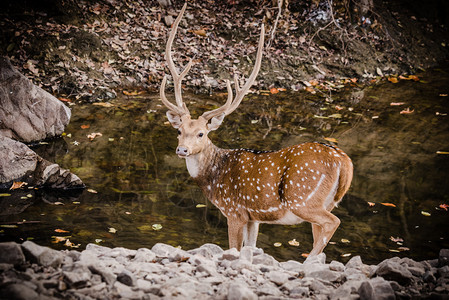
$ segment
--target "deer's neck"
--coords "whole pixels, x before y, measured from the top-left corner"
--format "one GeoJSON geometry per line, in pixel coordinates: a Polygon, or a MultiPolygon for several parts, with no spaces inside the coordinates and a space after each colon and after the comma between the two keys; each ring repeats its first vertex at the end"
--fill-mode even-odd
{"type": "Polygon", "coordinates": [[[197,154],[188,156],[186,159],[186,165],[189,173],[194,180],[201,186],[209,183],[212,178],[217,178],[218,172],[223,161],[223,158],[226,154],[227,150],[216,147],[211,141],[208,146],[201,152],[197,154]]]}

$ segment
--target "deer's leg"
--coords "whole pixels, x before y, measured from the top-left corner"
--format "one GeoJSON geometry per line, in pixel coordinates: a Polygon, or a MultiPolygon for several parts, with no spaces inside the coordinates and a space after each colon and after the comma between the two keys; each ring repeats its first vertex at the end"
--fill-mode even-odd
{"type": "Polygon", "coordinates": [[[317,212],[311,218],[307,218],[307,221],[311,222],[315,226],[319,226],[321,230],[319,234],[317,229],[315,229],[317,236],[314,235],[314,246],[311,252],[310,251],[310,256],[317,255],[321,253],[329,241],[340,224],[340,219],[326,210],[321,211],[317,212]]]}
{"type": "Polygon", "coordinates": [[[256,247],[256,245],[258,234],[259,228],[259,224],[258,222],[254,222],[250,221],[245,225],[246,231],[246,236],[245,234],[244,244],[245,246],[249,246],[256,247]]]}
{"type": "Polygon", "coordinates": [[[312,224],[313,241],[313,248],[315,248],[317,244],[317,242],[320,237],[322,233],[321,226],[312,223],[311,226],[312,224]]]}
{"type": "Polygon", "coordinates": [[[244,229],[244,227],[247,225],[243,222],[235,219],[232,219],[232,220],[228,218],[228,232],[229,244],[229,248],[235,248],[239,251],[240,251],[243,243],[244,229]]]}

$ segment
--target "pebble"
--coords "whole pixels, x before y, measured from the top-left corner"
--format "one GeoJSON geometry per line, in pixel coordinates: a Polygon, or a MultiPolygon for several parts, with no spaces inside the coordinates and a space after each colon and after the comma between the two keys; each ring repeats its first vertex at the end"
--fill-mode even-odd
{"type": "Polygon", "coordinates": [[[144,248],[133,250],[119,247],[111,248],[89,244],[84,251],[57,251],[28,241],[21,244],[10,242],[0,244],[0,295],[6,299],[156,299],[164,298],[185,299],[288,299],[301,298],[324,299],[376,299],[447,298],[449,293],[449,266],[447,262],[448,252],[444,248],[437,259],[420,262],[407,258],[396,257],[385,260],[376,266],[365,265],[359,256],[352,257],[345,265],[337,261],[326,264],[324,254],[308,259],[306,263],[294,261],[280,262],[260,249],[252,247],[244,247],[240,252],[235,249],[225,250],[216,245],[206,244],[198,248],[187,251],[161,243],[154,245],[151,250],[144,248]]]}

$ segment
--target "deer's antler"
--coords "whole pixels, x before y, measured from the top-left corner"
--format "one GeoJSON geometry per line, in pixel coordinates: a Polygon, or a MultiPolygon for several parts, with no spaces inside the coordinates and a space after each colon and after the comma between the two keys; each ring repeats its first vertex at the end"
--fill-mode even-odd
{"type": "Polygon", "coordinates": [[[265,30],[264,29],[264,24],[262,24],[257,53],[255,65],[253,70],[251,74],[246,82],[242,88],[240,88],[238,76],[234,73],[234,82],[236,91],[236,95],[233,100],[232,90],[229,81],[227,81],[228,98],[225,104],[221,107],[214,110],[203,113],[202,117],[208,120],[212,118],[221,114],[229,115],[231,113],[237,108],[243,99],[243,98],[253,84],[257,76],[260,69],[261,65],[263,50],[265,30]]]}
{"type": "Polygon", "coordinates": [[[180,12],[174,23],[167,42],[166,46],[165,55],[169,70],[173,78],[176,103],[176,106],[167,100],[165,93],[165,85],[167,80],[167,76],[165,75],[162,82],[160,90],[160,96],[165,106],[170,110],[181,116],[185,114],[191,114],[187,108],[182,99],[182,89],[181,85],[182,81],[190,69],[193,63],[192,58],[182,72],[178,74],[171,55],[171,50],[174,39],[175,38],[178,26],[187,6],[187,2],[186,2],[180,12]]]}

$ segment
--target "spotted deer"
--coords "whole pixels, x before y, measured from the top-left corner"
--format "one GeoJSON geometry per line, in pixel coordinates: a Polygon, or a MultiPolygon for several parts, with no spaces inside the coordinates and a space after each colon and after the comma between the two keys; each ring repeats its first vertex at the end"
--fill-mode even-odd
{"type": "Polygon", "coordinates": [[[289,147],[276,151],[258,151],[242,149],[222,149],[214,145],[208,137],[208,133],[219,128],[225,116],[233,112],[239,105],[247,92],[254,82],[260,69],[264,42],[264,28],[262,24],[258,47],[256,61],[252,72],[243,87],[239,87],[239,79],[234,75],[236,94],[234,98],[230,82],[226,82],[228,97],[224,105],[214,110],[205,112],[197,119],[192,119],[189,111],[182,99],[181,90],[181,82],[193,64],[191,59],[182,72],[178,74],[171,55],[171,50],[178,26],[186,8],[185,4],[173,25],[166,46],[165,57],[174,82],[175,105],[166,99],[165,92],[167,77],[163,78],[160,89],[160,96],[163,103],[168,109],[166,114],[171,125],[178,130],[178,145],[175,153],[185,160],[188,171],[207,197],[222,213],[227,219],[228,227],[229,247],[240,250],[242,245],[255,246],[260,223],[292,225],[305,221],[312,223],[313,245],[310,257],[321,253],[333,235],[340,223],[339,218],[332,214],[331,210],[340,202],[350,186],[353,174],[353,167],[350,158],[338,147],[319,143],[307,143],[289,147]]]}

